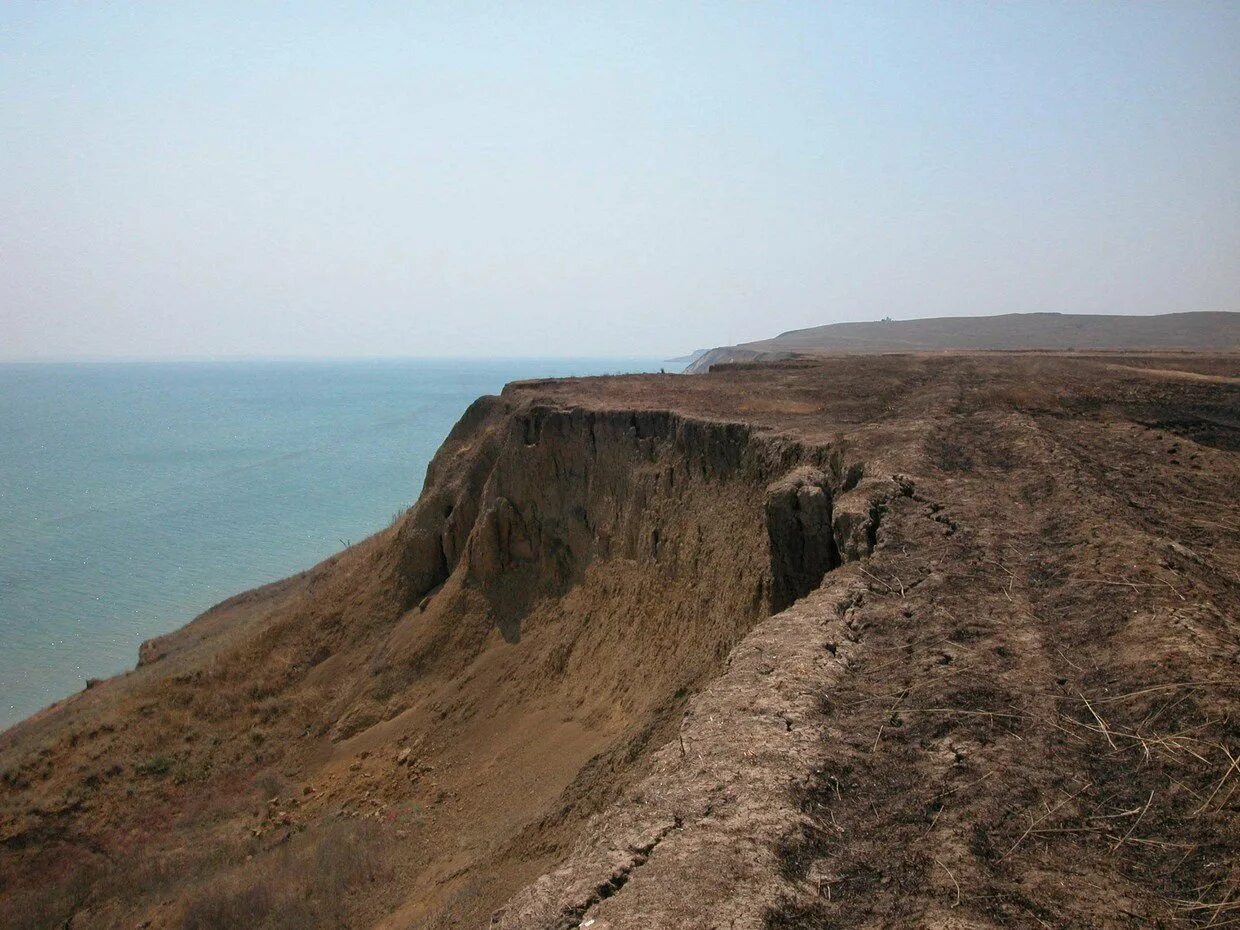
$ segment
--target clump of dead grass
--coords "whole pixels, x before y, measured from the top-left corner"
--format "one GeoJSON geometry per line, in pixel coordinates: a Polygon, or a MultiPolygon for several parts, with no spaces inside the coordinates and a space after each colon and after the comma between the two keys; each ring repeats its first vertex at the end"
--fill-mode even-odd
{"type": "Polygon", "coordinates": [[[184,902],[180,918],[181,930],[304,930],[358,926],[358,914],[383,895],[396,875],[397,840],[390,826],[371,821],[335,821],[302,834],[290,834],[277,848],[261,851],[248,844],[213,847],[200,855],[184,855],[105,865],[102,861],[76,861],[42,883],[22,888],[7,888],[0,896],[0,926],[8,930],[37,930],[65,926],[99,926],[120,902],[128,906],[144,901],[178,900],[184,902]],[[203,874],[217,876],[208,882],[195,884],[203,874]],[[253,856],[238,868],[249,850],[253,856]]]}
{"type": "Polygon", "coordinates": [[[299,930],[303,928],[352,926],[354,910],[364,906],[363,892],[371,892],[390,881],[395,875],[395,838],[384,826],[371,822],[335,821],[322,830],[304,835],[275,853],[253,861],[243,869],[215,881],[188,897],[182,921],[183,930],[231,930],[242,926],[256,930],[299,930]]]}

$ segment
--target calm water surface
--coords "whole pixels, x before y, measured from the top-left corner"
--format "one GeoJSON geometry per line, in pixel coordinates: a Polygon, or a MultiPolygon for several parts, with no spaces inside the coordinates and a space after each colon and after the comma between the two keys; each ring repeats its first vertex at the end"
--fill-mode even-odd
{"type": "Polygon", "coordinates": [[[84,685],[85,678],[111,675],[133,666],[140,641],[173,629],[233,593],[286,576],[385,526],[396,512],[416,500],[429,458],[470,401],[520,378],[657,370],[661,363],[648,359],[521,360],[479,361],[260,362],[0,365],[0,729],[84,685]]]}

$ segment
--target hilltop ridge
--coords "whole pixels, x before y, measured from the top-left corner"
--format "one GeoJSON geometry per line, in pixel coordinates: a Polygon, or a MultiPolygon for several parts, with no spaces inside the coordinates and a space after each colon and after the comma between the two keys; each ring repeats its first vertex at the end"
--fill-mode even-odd
{"type": "Polygon", "coordinates": [[[1085,350],[1167,350],[1226,351],[1240,348],[1240,312],[1209,311],[1162,314],[1153,316],[1074,314],[1043,312],[970,317],[953,317],[837,323],[785,332],[773,338],[712,349],[692,360],[688,372],[702,372],[721,362],[776,360],[796,355],[853,352],[981,350],[1002,351],[1033,350],[1062,351],[1085,350]]]}

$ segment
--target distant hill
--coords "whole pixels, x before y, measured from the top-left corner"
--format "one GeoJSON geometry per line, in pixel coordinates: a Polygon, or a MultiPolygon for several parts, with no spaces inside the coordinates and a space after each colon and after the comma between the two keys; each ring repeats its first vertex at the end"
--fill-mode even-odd
{"type": "Polygon", "coordinates": [[[1046,350],[1155,349],[1226,350],[1240,348],[1240,313],[1219,311],[1177,313],[1149,316],[1042,313],[1009,314],[985,317],[950,317],[897,321],[839,323],[786,332],[770,339],[713,349],[692,362],[687,372],[704,372],[713,364],[734,361],[760,361],[802,354],[967,350],[1046,350]]]}
{"type": "Polygon", "coordinates": [[[673,364],[689,364],[694,362],[711,350],[709,349],[697,349],[686,355],[665,359],[665,362],[673,364]]]}

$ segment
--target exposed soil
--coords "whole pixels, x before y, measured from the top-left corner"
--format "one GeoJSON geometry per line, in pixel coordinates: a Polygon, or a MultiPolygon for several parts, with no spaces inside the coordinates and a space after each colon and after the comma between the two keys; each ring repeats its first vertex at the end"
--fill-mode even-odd
{"type": "Polygon", "coordinates": [[[1240,505],[1240,386],[1235,355],[987,355],[854,357],[716,369],[712,374],[524,382],[472,407],[432,465],[421,501],[393,526],[300,576],[228,601],[181,631],[144,647],[142,666],[46,710],[0,738],[0,925],[18,927],[437,926],[568,927],[1218,927],[1240,921],[1240,505]]]}

